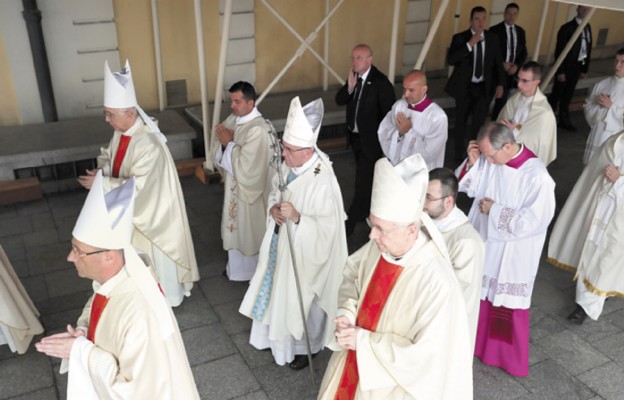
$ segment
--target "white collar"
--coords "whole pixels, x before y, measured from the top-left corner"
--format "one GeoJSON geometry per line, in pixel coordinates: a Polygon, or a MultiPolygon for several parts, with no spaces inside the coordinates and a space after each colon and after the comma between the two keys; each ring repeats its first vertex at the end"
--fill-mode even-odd
{"type": "Polygon", "coordinates": [[[319,157],[319,156],[315,151],[310,159],[301,166],[299,167],[292,167],[291,170],[294,174],[298,176],[301,175],[310,168],[313,164],[319,157]]]}
{"type": "MultiPolygon", "coordinates": [[[[484,40],[484,33],[486,31],[481,32],[480,36],[481,40],[480,41],[484,40]]],[[[477,33],[471,28],[470,31],[471,32],[473,36],[477,33]]]]}
{"type": "Polygon", "coordinates": [[[390,263],[404,267],[406,266],[405,264],[410,261],[411,255],[417,251],[425,245],[427,241],[426,234],[420,229],[416,240],[410,249],[403,255],[399,257],[395,257],[386,252],[381,254],[384,259],[390,263]]]}
{"type": "Polygon", "coordinates": [[[243,116],[237,116],[236,119],[236,123],[237,125],[241,125],[246,123],[258,117],[261,117],[262,115],[257,109],[255,106],[252,111],[249,113],[243,116]]]}
{"type": "Polygon", "coordinates": [[[362,82],[366,81],[366,79],[368,75],[371,70],[372,66],[370,68],[361,75],[359,77],[363,78],[362,79],[362,82]]]}
{"type": "Polygon", "coordinates": [[[443,233],[450,231],[463,224],[469,221],[467,217],[460,209],[455,206],[451,212],[445,218],[433,220],[434,223],[440,232],[443,233]]]}
{"type": "Polygon", "coordinates": [[[508,31],[508,28],[514,28],[515,31],[515,24],[513,25],[508,25],[505,21],[504,24],[508,31]]]}
{"type": "Polygon", "coordinates": [[[124,266],[118,273],[109,279],[103,284],[101,285],[94,281],[94,286],[95,292],[108,298],[117,285],[130,276],[124,266]],[[98,288],[95,287],[98,286],[98,288]]]}
{"type": "Polygon", "coordinates": [[[524,148],[524,144],[521,142],[517,144],[521,145],[520,146],[520,148],[517,154],[513,156],[510,160],[510,161],[516,158],[523,152],[524,148]]]}
{"type": "Polygon", "coordinates": [[[133,135],[140,127],[144,125],[142,118],[138,117],[137,118],[135,122],[129,129],[124,132],[120,132],[122,135],[127,136],[133,136],[133,135]]]}

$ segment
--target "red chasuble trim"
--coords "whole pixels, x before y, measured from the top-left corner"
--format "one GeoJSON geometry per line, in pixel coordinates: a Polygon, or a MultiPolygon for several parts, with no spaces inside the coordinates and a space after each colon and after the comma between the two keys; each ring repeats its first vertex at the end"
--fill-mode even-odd
{"type": "MultiPolygon", "coordinates": [[[[383,310],[390,295],[398,279],[404,268],[398,265],[392,264],[380,257],[358,312],[356,321],[356,325],[370,331],[376,331],[377,325],[383,310]]],[[[356,351],[349,350],[343,371],[343,374],[336,393],[335,400],[350,400],[354,398],[359,381],[356,356],[356,351]]]]}
{"type": "Polygon", "coordinates": [[[87,337],[91,342],[95,342],[94,341],[95,334],[100,317],[109,300],[109,298],[96,293],[93,301],[91,306],[91,310],[89,322],[89,327],[87,337]]]}
{"type": "Polygon", "coordinates": [[[115,178],[119,178],[119,171],[127,150],[132,136],[121,135],[113,166],[112,176],[115,178]]]}

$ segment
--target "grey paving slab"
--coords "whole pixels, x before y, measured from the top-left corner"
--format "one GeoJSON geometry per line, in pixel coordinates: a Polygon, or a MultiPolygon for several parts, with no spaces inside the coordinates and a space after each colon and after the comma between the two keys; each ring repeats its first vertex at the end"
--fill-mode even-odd
{"type": "Polygon", "coordinates": [[[16,211],[18,215],[30,215],[35,214],[46,213],[50,211],[50,207],[48,201],[44,199],[32,201],[29,202],[19,203],[15,205],[16,211]]]}
{"type": "Polygon", "coordinates": [[[47,245],[42,245],[28,249],[27,254],[27,258],[29,266],[29,274],[34,275],[48,273],[52,271],[64,270],[74,267],[66,259],[71,247],[69,240],[47,245]]]}
{"type": "Polygon", "coordinates": [[[557,288],[562,289],[568,288],[576,285],[576,282],[573,280],[574,274],[556,267],[550,264],[543,260],[540,264],[538,271],[538,276],[548,280],[548,282],[557,288]]]}
{"type": "Polygon", "coordinates": [[[30,277],[19,277],[25,289],[32,301],[38,301],[43,300],[49,298],[43,274],[38,276],[30,277]]]}
{"type": "Polygon", "coordinates": [[[56,330],[60,330],[70,324],[74,326],[84,307],[81,306],[76,308],[56,313],[45,315],[41,317],[42,324],[47,332],[56,330]]]}
{"type": "Polygon", "coordinates": [[[604,318],[600,318],[595,322],[588,317],[580,327],[571,323],[570,330],[587,342],[592,343],[617,333],[622,332],[622,328],[611,322],[612,318],[608,316],[604,318]]]}
{"type": "MultiPolygon", "coordinates": [[[[611,297],[607,299],[604,305],[602,314],[600,318],[608,316],[612,313],[624,310],[624,299],[617,297],[611,297]]],[[[611,322],[624,329],[624,319],[621,323],[613,320],[611,322]]]]}
{"type": "MultiPolygon", "coordinates": [[[[606,315],[601,315],[601,316],[598,320],[598,321],[605,320],[609,321],[612,324],[622,329],[624,329],[624,310],[620,310],[608,314],[606,315]]],[[[611,303],[611,300],[610,300],[605,303],[611,303]]]]}
{"type": "Polygon", "coordinates": [[[51,367],[47,357],[40,353],[33,352],[17,357],[10,358],[2,361],[2,368],[0,368],[0,399],[5,399],[26,393],[33,392],[40,389],[52,387],[54,383],[51,367]]]}
{"type": "Polygon", "coordinates": [[[580,337],[568,330],[542,338],[540,342],[542,349],[555,361],[566,370],[573,375],[577,375],[596,367],[604,364],[610,361],[607,357],[598,351],[580,337]]]}
{"type": "Polygon", "coordinates": [[[32,232],[32,225],[29,216],[12,216],[2,220],[2,229],[0,229],[0,238],[14,235],[27,233],[32,232]]]}
{"type": "Polygon", "coordinates": [[[193,367],[193,372],[199,393],[202,399],[220,400],[231,399],[255,392],[262,388],[250,370],[239,355],[235,354],[224,358],[193,367]]]}
{"type": "Polygon", "coordinates": [[[619,400],[624,399],[624,367],[616,363],[612,362],[598,367],[578,376],[578,378],[603,398],[609,400],[619,400]]]}
{"type": "Polygon", "coordinates": [[[41,230],[34,230],[33,232],[24,234],[24,244],[27,250],[35,247],[59,243],[58,231],[54,228],[53,229],[41,230]]]}
{"type": "Polygon", "coordinates": [[[573,299],[568,296],[566,292],[559,289],[547,280],[536,280],[535,283],[531,303],[537,306],[544,311],[548,313],[553,313],[573,303],[573,299]]]}
{"type": "Polygon", "coordinates": [[[212,307],[224,328],[230,335],[250,331],[252,321],[238,312],[240,301],[232,301],[234,302],[225,303],[212,307]]]}
{"type": "Polygon", "coordinates": [[[51,298],[47,298],[44,300],[39,300],[34,303],[41,315],[48,315],[64,311],[78,309],[83,307],[93,292],[91,288],[80,292],[51,298]]]}
{"type": "Polygon", "coordinates": [[[222,275],[202,280],[199,285],[202,291],[210,304],[214,306],[225,303],[235,301],[241,302],[249,286],[248,282],[239,282],[231,281],[222,275]]]}
{"type": "Polygon", "coordinates": [[[6,205],[4,206],[0,206],[0,221],[3,221],[7,219],[16,217],[18,215],[16,211],[15,205],[6,205]]]}
{"type": "Polygon", "coordinates": [[[511,376],[499,368],[486,365],[482,363],[475,357],[473,364],[474,399],[485,400],[512,399],[516,399],[528,393],[528,390],[526,389],[511,376]]]}
{"type": "Polygon", "coordinates": [[[23,235],[16,235],[8,236],[0,238],[0,245],[2,246],[10,261],[12,263],[16,260],[21,260],[26,259],[26,253],[24,244],[23,235]]]}
{"type": "Polygon", "coordinates": [[[315,382],[312,382],[311,376],[308,368],[297,371],[291,369],[287,366],[280,366],[274,363],[254,368],[253,371],[269,398],[275,400],[302,399],[314,396],[318,393],[319,388],[325,368],[331,352],[326,349],[318,356],[314,358],[315,374],[315,382]]]}
{"type": "Polygon", "coordinates": [[[12,397],[11,400],[57,400],[58,398],[57,391],[56,387],[50,387],[44,389],[38,390],[15,397],[12,397]]]}
{"type": "Polygon", "coordinates": [[[55,225],[54,220],[49,212],[44,213],[38,213],[30,215],[33,231],[37,232],[38,231],[56,229],[55,225]]]}
{"type": "Polygon", "coordinates": [[[187,351],[189,362],[192,366],[204,363],[236,353],[236,347],[221,325],[217,323],[211,324],[190,329],[183,331],[182,335],[187,351]]]}
{"type": "Polygon", "coordinates": [[[592,346],[609,358],[623,366],[624,364],[624,332],[623,332],[605,338],[598,341],[592,343],[592,346]]]}
{"type": "Polygon", "coordinates": [[[237,397],[233,400],[268,400],[268,398],[265,392],[263,391],[257,391],[252,393],[251,393],[238,397],[237,397]]]}
{"type": "Polygon", "coordinates": [[[529,353],[529,374],[532,374],[531,367],[534,365],[549,358],[549,355],[544,351],[539,342],[538,342],[530,338],[529,353]]]}
{"type": "Polygon", "coordinates": [[[196,284],[191,292],[191,296],[184,299],[181,305],[173,309],[181,331],[199,326],[212,323],[218,320],[216,315],[197,286],[196,284]]]}
{"type": "Polygon", "coordinates": [[[556,319],[545,313],[537,306],[532,306],[530,312],[531,323],[530,328],[530,336],[532,341],[536,341],[543,337],[565,330],[567,327],[556,319]]]}
{"type": "Polygon", "coordinates": [[[51,272],[45,275],[45,280],[50,298],[69,294],[82,292],[88,290],[92,287],[92,282],[87,279],[80,278],[77,273],[74,267],[72,265],[71,269],[51,272]]]}
{"type": "Polygon", "coordinates": [[[249,367],[253,369],[257,367],[269,364],[274,363],[274,359],[270,350],[258,350],[250,344],[249,345],[250,331],[244,332],[232,335],[232,339],[237,348],[237,349],[249,367]]]}
{"type": "Polygon", "coordinates": [[[586,400],[596,395],[593,391],[563,368],[552,360],[546,360],[534,366],[533,365],[531,372],[528,377],[519,379],[517,381],[530,391],[530,395],[522,397],[522,399],[547,399],[558,400],[562,399],[571,400],[586,400]]]}

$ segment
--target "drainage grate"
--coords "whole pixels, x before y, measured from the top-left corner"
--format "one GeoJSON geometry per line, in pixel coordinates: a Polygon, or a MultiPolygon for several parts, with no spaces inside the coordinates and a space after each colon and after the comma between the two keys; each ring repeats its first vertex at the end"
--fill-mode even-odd
{"type": "Polygon", "coordinates": [[[12,172],[14,172],[15,179],[23,179],[33,177],[37,177],[42,182],[58,181],[68,179],[72,179],[84,174],[86,169],[93,169],[96,165],[96,158],[91,159],[81,160],[78,161],[41,166],[16,169],[12,172]]]}

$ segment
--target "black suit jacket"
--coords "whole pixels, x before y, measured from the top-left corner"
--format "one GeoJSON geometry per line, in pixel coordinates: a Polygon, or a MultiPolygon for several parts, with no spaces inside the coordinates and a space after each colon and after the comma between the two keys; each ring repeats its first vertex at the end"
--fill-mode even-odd
{"type": "MultiPolygon", "coordinates": [[[[516,30],[516,36],[517,40],[516,47],[516,52],[514,60],[514,63],[518,68],[522,66],[526,60],[528,54],[526,44],[526,35],[524,29],[516,24],[515,26],[516,30]]],[[[489,31],[497,36],[499,42],[502,60],[506,62],[507,46],[507,30],[504,21],[491,27],[489,31]]]]}
{"type": "MultiPolygon", "coordinates": [[[[468,48],[466,44],[473,35],[470,29],[454,35],[448,53],[447,60],[449,64],[454,66],[453,72],[447,83],[445,90],[448,94],[455,98],[462,98],[467,91],[473,74],[473,54],[468,48]]],[[[485,47],[485,53],[483,66],[485,90],[486,95],[490,98],[494,95],[494,92],[497,85],[502,85],[505,78],[505,73],[502,64],[502,57],[500,51],[500,46],[496,35],[488,31],[484,31],[485,47]]]]}
{"type": "MultiPolygon", "coordinates": [[[[555,59],[557,59],[562,52],[567,43],[579,25],[574,18],[572,20],[562,25],[558,32],[555,53],[555,59]]],[[[581,36],[579,36],[566,56],[566,57],[557,71],[557,74],[566,73],[568,70],[578,68],[578,59],[581,47],[581,36]]],[[[588,28],[589,32],[586,63],[581,66],[581,73],[587,73],[591,56],[591,45],[593,44],[593,40],[590,23],[585,26],[588,28]]]]}
{"type": "MultiPolygon", "coordinates": [[[[374,66],[372,66],[366,79],[362,84],[363,89],[360,98],[357,116],[357,124],[363,152],[369,157],[373,159],[381,158],[383,155],[379,142],[377,132],[380,123],[390,110],[396,99],[393,86],[385,75],[374,66]]],[[[351,116],[355,114],[356,103],[353,94],[349,94],[347,83],[339,89],[334,99],[338,105],[347,105],[347,115],[351,116]]]]}

